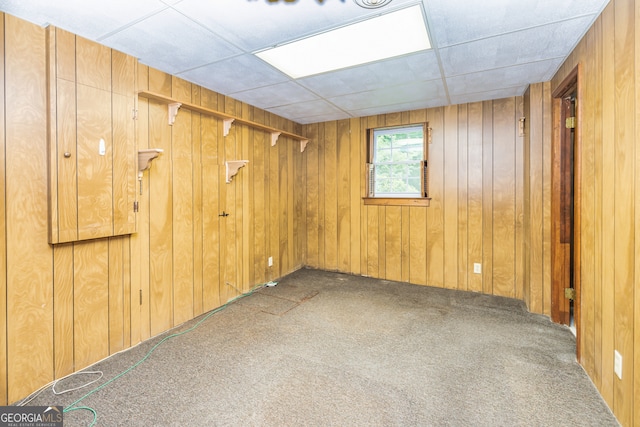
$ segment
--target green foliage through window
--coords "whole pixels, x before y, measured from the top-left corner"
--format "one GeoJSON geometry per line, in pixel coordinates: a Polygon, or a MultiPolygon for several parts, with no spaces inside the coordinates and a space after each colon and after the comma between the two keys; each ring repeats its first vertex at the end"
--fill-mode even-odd
{"type": "Polygon", "coordinates": [[[375,197],[421,197],[422,193],[421,182],[421,170],[424,158],[424,125],[379,129],[373,130],[372,156],[373,172],[374,191],[375,197]]]}

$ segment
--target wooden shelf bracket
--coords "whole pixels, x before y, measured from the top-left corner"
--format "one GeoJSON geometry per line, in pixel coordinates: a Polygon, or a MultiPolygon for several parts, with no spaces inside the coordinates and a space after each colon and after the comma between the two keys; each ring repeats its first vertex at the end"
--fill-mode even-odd
{"type": "Polygon", "coordinates": [[[278,137],[281,135],[281,132],[271,132],[271,146],[275,146],[277,142],[278,137]]]}
{"type": "Polygon", "coordinates": [[[300,141],[301,145],[301,152],[303,152],[309,141],[307,137],[249,120],[188,102],[177,102],[172,98],[156,93],[148,91],[139,91],[137,95],[150,99],[168,104],[169,125],[173,125],[179,109],[181,108],[218,118],[223,121],[223,135],[227,136],[233,123],[244,125],[269,133],[271,137],[271,146],[275,146],[280,136],[300,141]]]}
{"type": "Polygon", "coordinates": [[[226,118],[228,119],[223,119],[223,136],[227,136],[229,133],[231,126],[235,119],[233,118],[226,118]]]}
{"type": "Polygon", "coordinates": [[[143,171],[149,169],[151,165],[152,160],[158,157],[162,152],[163,154],[163,149],[155,148],[150,149],[143,149],[138,151],[138,179],[140,180],[142,179],[143,171]]]}
{"type": "Polygon", "coordinates": [[[245,166],[249,161],[247,160],[237,160],[233,161],[225,161],[226,171],[226,183],[231,183],[233,177],[238,173],[239,169],[245,166]]]}
{"type": "Polygon", "coordinates": [[[169,125],[173,125],[179,109],[182,105],[181,103],[175,102],[173,103],[169,103],[168,106],[168,123],[169,125]]]}

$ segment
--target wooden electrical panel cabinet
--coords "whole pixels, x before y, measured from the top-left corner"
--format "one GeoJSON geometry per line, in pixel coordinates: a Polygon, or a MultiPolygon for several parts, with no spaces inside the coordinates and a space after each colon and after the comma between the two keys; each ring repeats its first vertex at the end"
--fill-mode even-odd
{"type": "Polygon", "coordinates": [[[51,26],[48,31],[49,150],[49,242],[53,244],[135,233],[135,220],[134,205],[136,194],[137,157],[135,137],[136,75],[137,59],[65,31],[51,26]]]}

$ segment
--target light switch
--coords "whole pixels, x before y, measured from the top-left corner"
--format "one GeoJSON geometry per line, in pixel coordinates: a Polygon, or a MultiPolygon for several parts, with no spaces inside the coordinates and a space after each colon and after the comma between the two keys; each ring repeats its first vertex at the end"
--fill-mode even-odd
{"type": "Polygon", "coordinates": [[[101,138],[99,142],[99,155],[104,156],[106,153],[106,145],[104,139],[101,138]]]}

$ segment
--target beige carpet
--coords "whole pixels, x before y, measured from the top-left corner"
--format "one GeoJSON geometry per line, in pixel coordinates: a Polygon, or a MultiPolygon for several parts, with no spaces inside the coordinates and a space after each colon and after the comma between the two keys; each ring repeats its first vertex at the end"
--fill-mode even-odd
{"type": "MultiPolygon", "coordinates": [[[[304,269],[283,278],[276,287],[264,287],[207,318],[192,332],[168,339],[134,369],[77,404],[95,409],[99,426],[614,426],[619,425],[575,359],[575,339],[567,328],[553,324],[545,317],[528,313],[521,301],[304,269]]],[[[141,360],[167,333],[91,367],[105,371],[104,383],[141,360]]],[[[90,391],[92,387],[58,397],[47,391],[38,396],[31,405],[69,405],[90,391]]],[[[65,412],[65,426],[88,426],[94,418],[89,411],[65,412]]],[[[73,387],[86,379],[72,376],[57,388],[73,387]]],[[[185,331],[201,320],[202,316],[170,332],[185,331]]]]}

